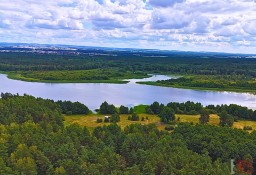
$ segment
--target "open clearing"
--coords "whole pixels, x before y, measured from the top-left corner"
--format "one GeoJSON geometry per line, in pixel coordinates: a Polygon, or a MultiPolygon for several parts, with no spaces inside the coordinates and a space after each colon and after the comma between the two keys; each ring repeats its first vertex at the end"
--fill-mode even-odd
{"type": "MultiPolygon", "coordinates": [[[[66,115],[65,118],[65,124],[67,125],[76,123],[80,125],[85,126],[91,129],[92,129],[99,126],[109,125],[111,123],[107,123],[101,122],[103,123],[98,123],[96,122],[98,118],[100,118],[104,120],[104,115],[93,114],[89,115],[69,115],[71,116],[66,115]]],[[[155,115],[143,114],[139,114],[140,121],[131,121],[127,119],[129,115],[120,115],[120,122],[116,123],[122,128],[126,128],[125,127],[131,124],[135,124],[135,123],[144,125],[147,124],[155,123],[160,130],[164,130],[165,126],[166,125],[160,122],[160,118],[155,115]],[[144,117],[145,121],[140,120],[144,117]]],[[[186,122],[195,124],[199,123],[199,119],[200,115],[186,115],[176,114],[176,120],[178,120],[183,123],[186,122]]],[[[256,121],[251,121],[239,120],[238,122],[234,122],[233,128],[243,129],[244,126],[251,126],[255,131],[256,129],[256,121]]],[[[214,125],[218,125],[219,123],[219,116],[215,114],[211,114],[209,124],[214,125]]]]}

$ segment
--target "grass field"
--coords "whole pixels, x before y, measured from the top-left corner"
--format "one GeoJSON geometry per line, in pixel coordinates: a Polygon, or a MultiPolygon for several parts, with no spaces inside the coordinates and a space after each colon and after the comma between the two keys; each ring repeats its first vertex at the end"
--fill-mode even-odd
{"type": "MultiPolygon", "coordinates": [[[[98,123],[95,121],[99,118],[100,118],[104,119],[104,115],[93,114],[89,115],[72,115],[70,116],[66,115],[65,118],[65,124],[67,125],[71,124],[76,123],[80,125],[85,126],[91,129],[95,128],[96,127],[105,125],[109,125],[111,123],[107,123],[101,122],[103,123],[98,123]]],[[[132,121],[128,120],[128,115],[120,115],[120,122],[116,123],[122,128],[123,128],[131,124],[135,124],[136,123],[146,125],[144,124],[148,124],[155,123],[159,130],[164,130],[165,126],[166,125],[160,122],[160,118],[155,115],[143,114],[139,114],[140,120],[140,121],[132,121]],[[145,120],[141,122],[142,116],[143,118],[144,116],[145,120]],[[146,120],[146,116],[147,118],[148,116],[148,120],[146,120]]],[[[176,114],[176,119],[177,121],[179,117],[179,122],[183,122],[182,123],[186,122],[195,124],[199,123],[199,115],[184,115],[176,114]]],[[[233,128],[241,129],[245,126],[251,126],[253,130],[256,130],[256,121],[251,121],[239,120],[238,122],[234,122],[233,128]]],[[[218,125],[219,123],[219,116],[215,114],[211,114],[209,124],[214,125],[218,125]]]]}
{"type": "MultiPolygon", "coordinates": [[[[98,123],[96,122],[98,118],[104,119],[104,115],[101,115],[93,114],[91,115],[77,115],[65,116],[65,123],[66,125],[74,123],[76,123],[80,125],[85,126],[89,128],[94,128],[99,126],[108,125],[111,123],[107,123],[101,122],[103,123],[98,123]]],[[[122,128],[123,128],[131,124],[139,123],[142,124],[148,124],[153,123],[157,124],[158,128],[160,129],[164,129],[164,125],[160,123],[160,118],[155,115],[141,114],[139,115],[140,121],[132,121],[128,120],[128,116],[130,115],[120,115],[120,122],[116,123],[122,128]],[[142,117],[144,117],[145,119],[144,121],[141,121],[142,117]],[[148,117],[148,121],[147,119],[146,121],[146,117],[148,117]]]]}

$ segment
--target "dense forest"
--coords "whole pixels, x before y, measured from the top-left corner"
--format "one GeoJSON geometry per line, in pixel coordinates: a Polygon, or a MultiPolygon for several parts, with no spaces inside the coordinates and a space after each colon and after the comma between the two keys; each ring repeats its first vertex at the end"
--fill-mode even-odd
{"type": "MultiPolygon", "coordinates": [[[[207,174],[220,175],[230,174],[231,169],[229,160],[234,159],[237,165],[238,160],[245,160],[250,163],[256,161],[256,131],[249,133],[245,131],[226,127],[220,127],[208,125],[194,125],[181,123],[176,126],[172,132],[163,131],[159,131],[155,125],[141,125],[135,124],[125,127],[123,130],[115,124],[102,127],[98,127],[93,130],[75,124],[69,125],[64,125],[62,113],[62,108],[68,111],[77,112],[69,108],[71,102],[56,102],[26,95],[22,96],[9,94],[2,94],[0,101],[0,174],[80,174],[90,174],[94,175],[111,174],[137,175],[142,174],[146,174],[167,175],[172,174],[183,175],[188,174],[203,175],[207,174]]],[[[188,103],[169,103],[166,107],[156,102],[149,106],[147,110],[155,113],[164,114],[169,108],[173,111],[195,112],[203,110],[199,103],[186,102],[188,103]]],[[[235,115],[244,108],[237,106],[230,105],[212,106],[202,108],[217,112],[225,110],[230,114],[235,115]]],[[[103,113],[107,113],[109,109],[113,108],[111,104],[104,102],[99,110],[103,113]]],[[[123,105],[122,110],[118,109],[114,112],[130,112],[123,105]]],[[[82,105],[77,103],[71,103],[71,105],[82,105]]],[[[86,110],[81,112],[90,112],[86,110]]]]}
{"type": "Polygon", "coordinates": [[[233,75],[199,75],[184,77],[178,78],[176,79],[162,80],[155,82],[141,82],[141,84],[146,84],[163,86],[178,87],[182,87],[186,88],[186,87],[190,88],[209,89],[226,90],[245,91],[251,91],[255,92],[256,88],[256,80],[254,76],[236,75],[237,74],[233,75]]]}
{"type": "Polygon", "coordinates": [[[247,77],[256,77],[256,59],[255,59],[225,55],[217,55],[211,54],[207,55],[186,54],[178,53],[163,53],[165,54],[157,53],[140,53],[140,54],[132,52],[112,52],[117,56],[107,56],[69,55],[55,55],[47,54],[25,53],[22,52],[18,53],[0,53],[0,71],[51,71],[66,70],[83,70],[100,69],[119,68],[124,71],[139,72],[167,72],[175,74],[185,74],[208,75],[243,75],[247,77]],[[165,55],[164,57],[160,55],[165,55]]]}
{"type": "Polygon", "coordinates": [[[10,78],[19,79],[27,81],[69,82],[104,82],[123,83],[119,80],[130,78],[138,78],[147,77],[147,74],[151,73],[171,75],[170,74],[182,75],[182,78],[155,82],[147,84],[164,86],[181,87],[208,89],[243,91],[251,91],[255,92],[256,82],[256,59],[248,58],[244,55],[215,54],[211,53],[190,53],[168,52],[147,52],[139,51],[135,52],[115,51],[98,51],[90,51],[95,54],[90,54],[90,52],[80,51],[78,55],[64,55],[44,54],[20,52],[12,52],[0,53],[0,70],[8,73],[10,78]]]}

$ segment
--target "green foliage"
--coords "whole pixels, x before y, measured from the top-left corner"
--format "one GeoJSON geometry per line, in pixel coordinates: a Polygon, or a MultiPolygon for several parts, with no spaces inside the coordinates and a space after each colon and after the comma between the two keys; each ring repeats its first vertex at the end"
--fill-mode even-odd
{"type": "Polygon", "coordinates": [[[182,103],[172,102],[167,104],[167,106],[173,109],[175,113],[180,114],[184,114],[195,115],[200,113],[200,112],[203,108],[202,104],[200,103],[195,103],[190,101],[186,101],[188,102],[182,103]]]}
{"type": "Polygon", "coordinates": [[[254,81],[252,76],[248,75],[249,76],[241,75],[192,75],[194,76],[187,77],[183,77],[176,79],[163,80],[155,82],[155,83],[151,82],[151,84],[159,85],[163,86],[182,87],[194,88],[205,89],[214,89],[229,90],[244,91],[248,91],[250,90],[255,91],[256,89],[256,82],[254,81]]]}
{"type": "Polygon", "coordinates": [[[61,110],[62,108],[62,113],[70,115],[73,114],[89,114],[90,110],[89,111],[88,107],[83,104],[79,102],[63,101],[60,100],[56,102],[59,106],[60,104],[61,110]]]}
{"type": "Polygon", "coordinates": [[[129,114],[133,114],[134,113],[134,109],[131,107],[129,111],[129,114]]]}
{"type": "Polygon", "coordinates": [[[22,96],[16,95],[12,95],[12,96],[4,94],[1,94],[2,98],[0,100],[0,123],[3,124],[9,124],[14,122],[19,123],[23,123],[27,121],[31,121],[44,125],[51,124],[55,128],[62,127],[63,125],[63,118],[61,114],[61,111],[58,105],[51,100],[45,100],[41,98],[37,98],[27,95],[22,96]]]}
{"type": "Polygon", "coordinates": [[[102,123],[103,121],[103,119],[99,118],[98,118],[96,122],[98,123],[102,123]]]}
{"type": "Polygon", "coordinates": [[[145,108],[145,112],[148,114],[154,114],[150,106],[148,106],[145,108]]]}
{"type": "Polygon", "coordinates": [[[236,118],[240,119],[253,120],[255,121],[256,119],[256,111],[251,110],[253,109],[248,109],[247,107],[243,107],[235,104],[232,104],[228,105],[216,105],[218,106],[210,105],[206,106],[206,109],[208,109],[212,111],[212,112],[221,113],[223,111],[228,111],[226,112],[236,118]]]}
{"type": "Polygon", "coordinates": [[[96,51],[102,53],[102,55],[90,55],[91,51],[80,51],[82,53],[78,55],[62,55],[27,53],[18,52],[0,53],[0,71],[8,71],[9,77],[31,81],[84,82],[112,82],[121,83],[120,79],[147,77],[147,73],[175,74],[186,75],[180,78],[161,81],[151,83],[156,85],[193,88],[230,90],[247,91],[256,91],[256,84],[255,80],[256,74],[256,59],[247,59],[245,55],[240,55],[238,59],[232,55],[205,53],[163,53],[166,57],[158,57],[159,53],[141,52],[135,55],[134,52],[126,51],[111,51],[111,55],[108,51],[96,51]],[[151,57],[153,53],[155,56],[151,57]]]}
{"type": "Polygon", "coordinates": [[[102,103],[99,110],[100,114],[113,114],[117,113],[117,110],[113,104],[109,105],[106,101],[102,103]]]}
{"type": "Polygon", "coordinates": [[[181,124],[174,129],[173,136],[175,138],[179,138],[185,141],[189,149],[202,155],[206,151],[209,156],[215,161],[219,159],[223,162],[230,162],[230,158],[238,160],[241,159],[246,155],[249,154],[255,159],[256,156],[255,131],[251,134],[242,130],[234,129],[227,127],[220,127],[209,125],[197,125],[193,126],[189,124],[181,124]]]}
{"type": "Polygon", "coordinates": [[[169,123],[170,121],[174,121],[175,119],[175,115],[174,111],[170,108],[168,107],[164,107],[163,109],[158,116],[160,117],[161,121],[161,122],[165,123],[169,123]]]}
{"type": "Polygon", "coordinates": [[[153,114],[159,114],[160,112],[160,106],[158,102],[154,102],[151,106],[150,104],[151,111],[152,109],[153,114]]]}
{"type": "MultiPolygon", "coordinates": [[[[1,119],[6,115],[5,119],[12,123],[0,123],[0,174],[57,174],[61,175],[68,174],[78,175],[83,174],[97,174],[101,175],[116,174],[175,174],[179,175],[188,174],[212,174],[225,175],[230,173],[230,159],[255,159],[256,155],[256,132],[254,131],[250,134],[244,131],[225,127],[219,127],[207,125],[198,125],[180,124],[170,133],[163,131],[159,131],[155,125],[131,125],[124,128],[123,130],[115,124],[95,128],[91,132],[85,127],[80,126],[77,124],[72,124],[65,127],[55,127],[58,120],[61,123],[57,126],[63,126],[63,121],[58,119],[61,115],[59,105],[49,100],[38,99],[30,96],[14,96],[6,93],[0,100],[1,108],[1,119]],[[23,113],[30,114],[32,120],[20,122],[20,117],[23,113]],[[53,114],[48,118],[46,123],[44,114],[53,114]],[[38,123],[33,120],[36,115],[40,119],[38,123]],[[28,109],[30,104],[32,109],[28,109]],[[40,104],[40,108],[36,106],[40,104]]],[[[168,115],[173,112],[172,108],[164,106],[160,113],[168,115]]],[[[131,117],[139,119],[138,115],[134,114],[131,117]]],[[[173,126],[171,125],[165,129],[171,130],[173,126]]],[[[114,116],[118,118],[118,114],[113,114],[110,119],[114,116]]]]}
{"type": "Polygon", "coordinates": [[[252,127],[250,126],[244,126],[243,130],[252,130],[252,127]]]}
{"type": "Polygon", "coordinates": [[[122,105],[121,105],[119,109],[119,114],[129,114],[129,108],[122,105]]]}
{"type": "Polygon", "coordinates": [[[135,73],[128,71],[120,71],[119,69],[115,68],[111,68],[107,69],[103,68],[101,69],[79,70],[61,70],[32,71],[18,71],[17,73],[13,73],[9,74],[9,78],[19,79],[27,81],[32,81],[53,82],[89,82],[122,83],[126,83],[124,82],[126,81],[122,82],[122,79],[136,78],[142,78],[147,77],[147,74],[143,73],[135,73]]]}
{"type": "Polygon", "coordinates": [[[220,122],[219,125],[221,126],[225,126],[232,127],[234,122],[234,117],[231,115],[226,112],[228,111],[223,111],[219,114],[220,118],[220,122]]]}
{"type": "Polygon", "coordinates": [[[135,121],[139,121],[139,115],[134,113],[133,112],[132,116],[128,116],[128,120],[135,121]]]}
{"type": "Polygon", "coordinates": [[[116,114],[112,114],[110,118],[110,122],[115,123],[120,122],[120,118],[119,114],[115,113],[116,114]]]}
{"type": "Polygon", "coordinates": [[[110,122],[110,119],[105,117],[104,119],[104,123],[106,123],[110,122]]]}
{"type": "Polygon", "coordinates": [[[201,124],[207,124],[209,121],[210,116],[209,115],[208,111],[204,110],[202,110],[200,115],[199,122],[201,124]]]}
{"type": "MultiPolygon", "coordinates": [[[[139,114],[143,114],[147,112],[146,111],[147,105],[137,105],[139,106],[134,106],[134,110],[133,113],[139,114]]],[[[131,112],[130,114],[132,114],[131,112]]]]}

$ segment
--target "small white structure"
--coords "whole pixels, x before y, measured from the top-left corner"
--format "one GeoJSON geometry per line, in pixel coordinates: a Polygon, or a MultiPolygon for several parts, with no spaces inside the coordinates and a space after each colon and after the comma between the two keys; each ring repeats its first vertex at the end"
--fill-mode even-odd
{"type": "Polygon", "coordinates": [[[111,118],[108,116],[103,117],[106,119],[107,119],[111,118]]]}

